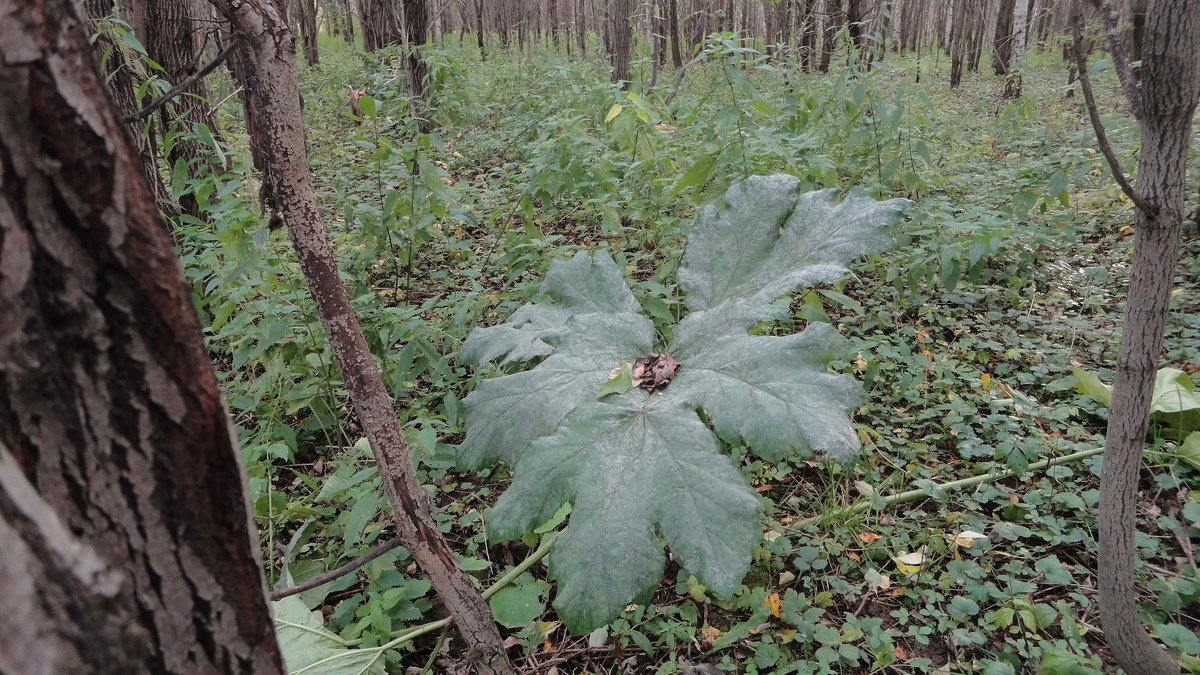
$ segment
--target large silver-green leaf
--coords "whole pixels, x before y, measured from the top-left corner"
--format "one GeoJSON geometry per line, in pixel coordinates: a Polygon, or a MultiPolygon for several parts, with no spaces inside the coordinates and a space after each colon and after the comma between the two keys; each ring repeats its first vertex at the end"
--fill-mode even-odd
{"type": "Polygon", "coordinates": [[[670,352],[682,367],[667,393],[706,413],[720,435],[732,441],[739,438],[764,459],[776,461],[788,456],[806,456],[819,452],[844,462],[856,457],[860,442],[844,412],[857,406],[862,392],[853,377],[826,373],[827,362],[845,351],[845,340],[830,325],[818,323],[797,334],[780,337],[748,335],[747,330],[770,311],[752,302],[732,300],[706,311],[692,313],[679,324],[670,352]]]}
{"type": "Polygon", "coordinates": [[[348,646],[343,639],[326,629],[320,613],[309,610],[297,596],[291,596],[272,603],[276,633],[288,673],[308,675],[382,675],[386,673],[384,652],[382,648],[355,648],[348,646]]]}
{"type": "Polygon", "coordinates": [[[801,286],[835,278],[845,273],[845,265],[858,257],[883,250],[892,243],[884,228],[897,220],[908,202],[902,199],[876,201],[862,189],[852,189],[841,203],[835,202],[835,188],[800,194],[800,181],[789,175],[755,176],[731,187],[720,201],[703,209],[689,238],[683,264],[679,272],[679,282],[691,310],[713,309],[725,300],[742,298],[768,302],[801,286]]]}
{"type": "Polygon", "coordinates": [[[555,607],[571,629],[586,632],[612,619],[627,604],[656,590],[664,563],[660,534],[681,564],[718,593],[731,594],[747,570],[750,550],[761,534],[755,522],[756,498],[741,475],[721,452],[711,433],[694,413],[669,398],[636,390],[579,407],[549,436],[535,441],[516,463],[514,483],[497,503],[489,521],[493,532],[502,538],[516,537],[551,516],[566,500],[574,503],[567,532],[557,541],[551,560],[552,576],[560,582],[555,607]]]}
{"type": "Polygon", "coordinates": [[[503,325],[474,331],[464,346],[464,358],[509,362],[546,357],[529,371],[484,380],[466,400],[468,429],[460,454],[461,465],[474,468],[499,458],[513,467],[514,481],[489,514],[490,533],[512,539],[551,517],[566,501],[573,504],[568,529],[558,540],[550,560],[550,574],[558,583],[555,606],[568,628],[585,633],[615,618],[629,602],[649,597],[659,585],[667,546],[682,566],[719,594],[733,593],[748,568],[752,547],[760,536],[754,492],[725,455],[700,413],[729,441],[741,440],[768,460],[822,453],[844,461],[855,456],[859,442],[845,413],[856,405],[860,391],[851,377],[828,374],[825,364],[844,349],[842,338],[828,325],[813,325],[800,334],[781,337],[750,335],[757,322],[787,315],[773,300],[801,285],[838,276],[852,258],[881,249],[888,240],[882,228],[898,219],[903,200],[879,202],[856,190],[839,205],[832,191],[800,194],[794,177],[755,177],[732,187],[720,205],[704,210],[690,236],[680,280],[693,313],[680,322],[668,351],[680,366],[663,391],[604,386],[619,365],[650,354],[656,333],[621,279],[620,271],[607,253],[583,254],[552,264],[538,301],[521,308],[503,325]]]}
{"type": "Polygon", "coordinates": [[[587,252],[581,251],[571,258],[554,262],[538,291],[547,301],[530,303],[521,307],[502,324],[475,329],[461,347],[460,358],[476,363],[483,363],[499,359],[501,363],[519,362],[550,354],[554,349],[542,339],[562,326],[574,315],[590,313],[638,313],[640,308],[608,253],[604,251],[587,252]]]}

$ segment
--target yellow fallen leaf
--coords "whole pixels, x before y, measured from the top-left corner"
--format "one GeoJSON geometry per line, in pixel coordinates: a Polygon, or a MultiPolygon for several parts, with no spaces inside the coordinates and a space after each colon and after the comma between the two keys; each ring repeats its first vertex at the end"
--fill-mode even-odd
{"type": "Polygon", "coordinates": [[[779,618],[781,617],[782,605],[782,601],[778,593],[771,593],[765,597],[762,603],[764,607],[768,608],[770,612],[774,617],[779,618]]]}
{"type": "Polygon", "coordinates": [[[981,388],[986,390],[991,386],[992,376],[988,373],[983,373],[981,376],[981,388]]]}
{"type": "Polygon", "coordinates": [[[877,540],[881,538],[881,535],[874,533],[868,532],[858,533],[858,538],[865,543],[872,543],[877,540]]]}
{"type": "Polygon", "coordinates": [[[711,625],[704,625],[700,630],[702,640],[707,646],[711,646],[714,642],[722,636],[722,631],[711,625]]]}

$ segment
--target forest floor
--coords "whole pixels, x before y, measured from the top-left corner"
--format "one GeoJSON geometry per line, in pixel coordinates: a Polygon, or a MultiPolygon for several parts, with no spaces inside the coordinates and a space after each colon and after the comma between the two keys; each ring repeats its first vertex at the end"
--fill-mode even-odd
{"type": "MultiPolygon", "coordinates": [[[[849,278],[794,294],[791,320],[771,328],[785,334],[823,320],[847,336],[854,348],[831,366],[863,380],[867,397],[852,417],[865,449],[852,467],[808,457],[768,464],[739,447],[726,448],[762,498],[763,536],[740,591],[720,599],[671,562],[653,602],[629,606],[621,618],[591,635],[571,635],[557,619],[545,566],[535,565],[492,601],[517,664],[531,673],[672,673],[703,664],[738,673],[1112,673],[1097,614],[1094,569],[1099,455],[1028,471],[1030,464],[1102,447],[1106,408],[1081,390],[1084,370],[1111,383],[1128,270],[1134,211],[1113,182],[1057,53],[1032,53],[1020,101],[1002,100],[1004,81],[984,69],[950,90],[945,56],[891,60],[866,73],[847,68],[819,77],[716,41],[707,61],[689,69],[676,96],[671,72],[651,91],[639,80],[628,95],[609,86],[597,55],[493,53],[487,63],[452,43],[432,53],[435,97],[420,113],[432,121],[423,133],[408,116],[399,69],[325,42],[321,65],[302,72],[311,166],[347,284],[410,436],[421,478],[434,495],[442,528],[484,588],[526,558],[538,540],[489,541],[482,516],[510,482],[506,467],[464,474],[453,467],[465,424],[461,399],[494,370],[460,363],[455,352],[471,328],[497,323],[534,294],[550,260],[604,246],[631,277],[634,293],[657,325],[677,320],[683,307],[675,276],[695,210],[747,175],[787,172],[810,188],[859,186],[914,202],[891,250],[856,263],[849,278]],[[347,84],[370,91],[361,124],[348,117],[347,84]],[[884,496],[921,489],[924,496],[882,508],[884,496]],[[839,508],[874,498],[873,508],[848,515],[839,508]],[[994,477],[960,489],[945,484],[991,473],[994,477]]],[[[380,487],[285,237],[267,233],[235,170],[198,187],[217,228],[184,228],[184,256],[242,441],[272,582],[281,587],[340,565],[392,536],[380,487]]],[[[1200,657],[1200,588],[1195,549],[1200,538],[1200,447],[1185,449],[1169,416],[1158,416],[1149,439],[1138,508],[1139,587],[1144,617],[1177,654],[1200,657]]],[[[405,551],[397,549],[342,580],[300,596],[348,644],[371,648],[441,615],[441,607],[405,551]]],[[[1200,238],[1190,232],[1178,272],[1162,363],[1190,374],[1200,371],[1200,238]]],[[[389,672],[440,671],[465,650],[433,631],[387,651],[389,672]]],[[[1095,74],[1109,134],[1130,168],[1137,132],[1108,69],[1095,74]]],[[[228,119],[228,135],[238,146],[238,119],[228,119]]],[[[1191,186],[1200,170],[1194,144],[1191,186]]]]}

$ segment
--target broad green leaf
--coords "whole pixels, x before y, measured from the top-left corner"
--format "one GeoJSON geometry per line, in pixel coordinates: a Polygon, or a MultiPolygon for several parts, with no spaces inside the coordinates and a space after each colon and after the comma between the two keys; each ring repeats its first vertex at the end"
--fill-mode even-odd
{"type": "Polygon", "coordinates": [[[553,262],[538,292],[547,297],[547,301],[530,303],[521,307],[503,324],[475,329],[464,343],[459,356],[465,360],[480,363],[501,359],[501,363],[519,362],[550,354],[553,350],[542,338],[563,326],[572,315],[588,313],[639,313],[640,307],[625,283],[620,271],[607,252],[599,251],[592,253],[580,251],[573,258],[553,262]]]}
{"type": "Polygon", "coordinates": [[[903,200],[878,202],[858,190],[836,204],[833,191],[799,194],[797,180],[789,176],[755,177],[732,187],[720,206],[706,209],[692,230],[680,279],[693,313],[667,334],[675,336],[668,348],[655,347],[655,326],[644,316],[612,259],[603,251],[553,263],[536,301],[517,310],[503,325],[474,330],[462,349],[465,360],[516,362],[545,357],[529,370],[482,381],[465,400],[468,433],[459,453],[459,465],[471,469],[499,459],[511,465],[515,479],[488,516],[491,533],[500,538],[518,538],[572,504],[569,523],[550,556],[550,574],[558,583],[555,607],[569,629],[582,634],[615,619],[629,602],[648,599],[660,585],[667,545],[677,562],[716,594],[728,596],[738,588],[761,530],[756,518],[756,497],[743,476],[722,453],[717,437],[744,443],[768,460],[822,453],[843,461],[855,457],[860,443],[845,413],[858,403],[861,390],[851,377],[826,373],[828,361],[844,352],[844,340],[829,325],[817,324],[798,334],[780,337],[749,334],[762,320],[787,317],[786,309],[773,301],[799,285],[839,276],[853,257],[881,249],[890,238],[882,230],[899,218],[903,200]],[[664,378],[662,369],[649,376],[661,390],[648,393],[627,367],[634,359],[666,351],[679,365],[664,378]]]}
{"type": "Polygon", "coordinates": [[[859,450],[859,440],[845,412],[859,404],[861,389],[851,376],[827,374],[825,364],[844,350],[844,339],[829,324],[817,323],[800,333],[783,337],[749,336],[746,331],[759,320],[772,317],[772,310],[748,301],[725,301],[715,309],[691,314],[681,322],[669,352],[680,364],[679,374],[667,391],[667,395],[680,397],[686,405],[705,410],[718,432],[732,442],[740,438],[759,455],[774,462],[788,456],[807,456],[819,451],[844,462],[853,458],[859,450]]]}
{"type": "Polygon", "coordinates": [[[516,537],[552,515],[565,500],[575,503],[567,532],[560,537],[551,556],[551,575],[560,582],[555,607],[571,630],[585,633],[613,619],[631,601],[645,600],[658,586],[664,561],[659,533],[682,565],[719,593],[730,595],[748,568],[751,547],[761,536],[755,520],[756,498],[738,471],[721,453],[713,437],[698,416],[670,399],[634,389],[627,394],[579,407],[553,435],[537,440],[516,463],[514,483],[496,504],[490,520],[494,533],[503,538],[516,537]]]}
{"type": "Polygon", "coordinates": [[[527,584],[506,586],[498,591],[489,601],[494,615],[497,622],[507,627],[516,629],[524,627],[541,615],[545,608],[545,604],[541,599],[542,590],[539,585],[545,586],[545,582],[532,582],[527,584]]]}
{"type": "Polygon", "coordinates": [[[900,199],[878,202],[861,189],[851,190],[840,204],[833,200],[838,190],[831,189],[801,194],[799,180],[789,175],[755,176],[731,187],[721,201],[704,209],[689,237],[679,280],[691,310],[710,310],[726,300],[740,298],[769,302],[796,288],[841,276],[850,260],[885,249],[893,241],[884,228],[897,220],[908,201],[900,199]]]}
{"type": "Polygon", "coordinates": [[[276,634],[284,658],[287,671],[292,674],[319,675],[382,675],[386,674],[384,650],[379,648],[359,649],[350,648],[343,639],[325,628],[320,612],[310,611],[299,598],[292,596],[272,603],[276,634]]]}
{"type": "Polygon", "coordinates": [[[1081,368],[1076,367],[1072,369],[1072,375],[1076,378],[1077,382],[1075,389],[1080,393],[1094,398],[1107,406],[1111,400],[1112,392],[1112,387],[1101,381],[1097,375],[1081,368]]]}
{"type": "Polygon", "coordinates": [[[1200,430],[1200,393],[1195,392],[1195,385],[1187,374],[1175,368],[1162,368],[1157,373],[1151,407],[1151,413],[1169,426],[1187,431],[1200,430]]]}

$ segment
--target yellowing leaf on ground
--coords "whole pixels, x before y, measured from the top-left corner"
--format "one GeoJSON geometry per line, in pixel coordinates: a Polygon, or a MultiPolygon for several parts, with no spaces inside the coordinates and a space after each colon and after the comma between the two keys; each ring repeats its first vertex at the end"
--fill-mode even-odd
{"type": "Polygon", "coordinates": [[[881,535],[874,533],[868,532],[858,533],[858,538],[863,542],[869,544],[874,542],[881,538],[881,535]]]}
{"type": "Polygon", "coordinates": [[[610,109],[607,114],[604,120],[605,123],[608,123],[616,117],[622,112],[623,108],[620,104],[614,104],[610,109]]]}
{"type": "Polygon", "coordinates": [[[981,388],[986,390],[991,386],[992,376],[988,373],[983,373],[981,376],[981,388]]]}
{"type": "Polygon", "coordinates": [[[774,617],[779,618],[781,617],[782,605],[782,601],[778,593],[771,593],[765,597],[762,603],[764,607],[768,608],[770,612],[774,617]]]}
{"type": "Polygon", "coordinates": [[[954,537],[954,542],[955,544],[964,548],[972,548],[976,540],[983,540],[989,538],[985,535],[978,532],[968,530],[964,530],[954,537]]]}
{"type": "Polygon", "coordinates": [[[893,558],[899,571],[905,574],[911,574],[919,571],[926,561],[926,557],[923,551],[910,552],[893,558]]]}
{"type": "Polygon", "coordinates": [[[702,641],[706,646],[710,646],[723,635],[722,631],[711,625],[704,625],[700,630],[702,641]]]}

